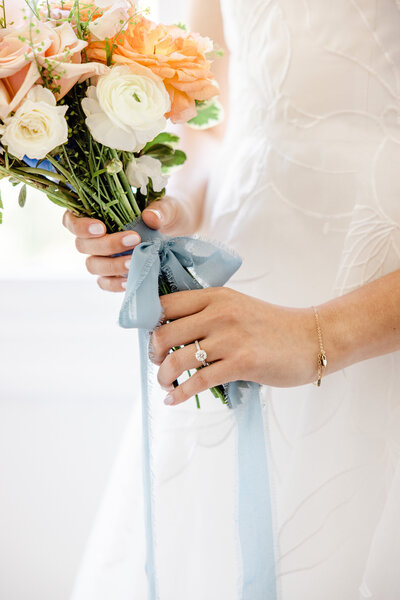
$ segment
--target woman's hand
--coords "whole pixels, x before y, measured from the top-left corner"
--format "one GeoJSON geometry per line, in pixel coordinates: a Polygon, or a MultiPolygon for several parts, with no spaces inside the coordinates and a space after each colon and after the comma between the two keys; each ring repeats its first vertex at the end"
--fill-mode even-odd
{"type": "Polygon", "coordinates": [[[313,309],[293,309],[276,306],[226,288],[207,288],[209,289],[175,293],[161,298],[166,323],[152,333],[151,360],[159,366],[158,379],[162,388],[169,392],[165,402],[172,405],[180,404],[196,394],[218,385],[237,380],[246,380],[279,387],[289,387],[301,385],[315,381],[317,376],[317,358],[319,349],[313,309]],[[196,349],[194,340],[199,340],[201,348],[206,351],[210,365],[201,369],[177,388],[173,388],[173,382],[188,370],[193,370],[201,366],[195,357],[196,349]],[[184,345],[185,347],[169,354],[170,348],[184,345]]]}
{"type": "MultiPolygon", "coordinates": [[[[67,210],[63,218],[63,224],[76,238],[76,246],[78,251],[89,256],[86,261],[86,267],[90,273],[98,276],[98,285],[104,290],[114,292],[123,292],[126,287],[126,277],[129,271],[131,256],[112,257],[113,255],[132,250],[141,242],[139,235],[132,231],[107,234],[105,226],[101,221],[84,217],[77,217],[67,210]]],[[[152,229],[158,229],[163,233],[176,235],[192,232],[196,225],[192,221],[192,213],[186,208],[187,204],[182,200],[170,197],[166,197],[161,200],[153,203],[143,213],[143,222],[152,229]]]]}

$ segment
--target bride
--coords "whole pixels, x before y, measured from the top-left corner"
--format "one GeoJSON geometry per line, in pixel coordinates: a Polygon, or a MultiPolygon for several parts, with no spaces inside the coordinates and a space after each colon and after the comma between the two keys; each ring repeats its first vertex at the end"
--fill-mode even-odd
{"type": "MultiPolygon", "coordinates": [[[[171,235],[199,232],[238,251],[244,264],[227,288],[182,292],[162,299],[166,319],[172,320],[152,333],[153,358],[166,404],[160,400],[153,431],[156,474],[157,574],[160,600],[259,600],[240,597],[241,558],[237,552],[233,521],[235,436],[231,412],[205,395],[199,412],[191,397],[227,381],[248,380],[262,384],[263,419],[273,497],[276,598],[283,600],[398,600],[400,596],[400,517],[400,134],[400,9],[392,0],[220,0],[191,0],[191,29],[208,35],[230,51],[215,66],[224,105],[229,109],[226,130],[182,133],[190,162],[171,182],[166,199],[153,204],[143,216],[147,225],[171,235]],[[212,364],[175,388],[171,384],[185,371],[196,367],[194,340],[199,340],[212,364]],[[170,356],[170,347],[187,346],[170,356]]],[[[139,405],[137,401],[76,585],[73,600],[145,600],[143,508],[141,499],[139,405]]],[[[76,237],[77,250],[88,255],[87,267],[104,291],[123,292],[129,265],[126,257],[111,258],[141,242],[132,232],[106,235],[103,223],[65,213],[64,224],[76,237]]],[[[128,373],[123,373],[133,397],[138,397],[128,373]]],[[[264,600],[274,599],[265,591],[264,600]]]]}

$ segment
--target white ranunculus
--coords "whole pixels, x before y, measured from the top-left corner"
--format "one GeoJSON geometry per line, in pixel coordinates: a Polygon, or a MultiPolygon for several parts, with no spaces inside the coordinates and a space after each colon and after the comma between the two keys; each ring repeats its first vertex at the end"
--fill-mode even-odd
{"type": "Polygon", "coordinates": [[[8,152],[17,158],[22,159],[25,155],[29,158],[39,160],[44,159],[46,155],[57,147],[67,142],[68,138],[68,128],[65,116],[68,106],[57,106],[54,95],[47,89],[40,86],[34,86],[29,92],[26,99],[17,110],[14,116],[5,119],[1,140],[1,144],[8,146],[8,152]]]}
{"type": "Polygon", "coordinates": [[[150,156],[144,155],[129,162],[126,172],[130,185],[135,188],[140,190],[143,195],[147,195],[147,187],[150,179],[151,179],[154,192],[160,192],[167,186],[168,177],[162,174],[162,166],[160,161],[150,156]]]}
{"type": "Polygon", "coordinates": [[[102,9],[106,9],[102,16],[92,21],[89,25],[89,29],[94,39],[103,41],[107,38],[112,38],[120,31],[127,22],[129,18],[129,2],[124,1],[110,2],[110,0],[100,1],[102,0],[97,0],[95,4],[102,9]]]}
{"type": "Polygon", "coordinates": [[[82,100],[82,107],[87,117],[86,123],[94,139],[98,142],[114,149],[131,152],[138,152],[150,141],[166,128],[165,114],[170,111],[170,98],[161,79],[136,74],[127,66],[117,66],[112,68],[108,74],[100,77],[96,87],[90,86],[87,91],[87,98],[82,100]]]}

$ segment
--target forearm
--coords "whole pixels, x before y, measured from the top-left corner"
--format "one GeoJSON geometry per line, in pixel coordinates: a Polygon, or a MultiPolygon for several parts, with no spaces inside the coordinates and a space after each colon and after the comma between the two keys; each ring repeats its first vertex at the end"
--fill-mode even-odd
{"type": "Polygon", "coordinates": [[[173,196],[182,203],[186,210],[190,212],[192,231],[186,231],[181,233],[192,233],[200,226],[204,202],[207,191],[209,176],[215,162],[214,158],[224,136],[229,107],[228,79],[229,61],[229,55],[225,42],[219,0],[191,0],[189,8],[188,22],[190,30],[210,37],[216,46],[224,50],[224,57],[214,59],[213,70],[219,86],[219,98],[224,108],[225,114],[225,120],[223,124],[206,131],[193,130],[186,126],[179,126],[175,129],[181,140],[180,146],[185,152],[188,158],[183,169],[172,176],[167,189],[168,195],[173,196]]]}
{"type": "Polygon", "coordinates": [[[393,352],[400,349],[400,269],[344,296],[335,299],[318,307],[320,320],[328,362],[327,374],[364,360],[393,352]]]}
{"type": "Polygon", "coordinates": [[[178,131],[181,140],[180,147],[185,151],[187,158],[185,166],[171,177],[167,189],[168,196],[173,197],[175,202],[180,202],[188,217],[185,221],[191,223],[189,231],[177,231],[176,233],[192,234],[198,229],[202,221],[203,209],[211,170],[214,163],[214,158],[221,140],[218,136],[206,131],[191,130],[186,126],[181,126],[178,131]]]}

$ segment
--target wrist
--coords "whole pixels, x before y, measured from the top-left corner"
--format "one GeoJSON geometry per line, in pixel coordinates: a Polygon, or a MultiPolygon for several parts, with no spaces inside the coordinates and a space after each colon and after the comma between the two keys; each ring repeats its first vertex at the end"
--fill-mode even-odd
{"type": "Polygon", "coordinates": [[[318,326],[318,322],[313,308],[302,309],[303,317],[303,356],[304,363],[303,366],[303,384],[308,384],[315,383],[318,379],[319,375],[324,375],[326,371],[320,372],[320,361],[321,347],[318,326]]]}

